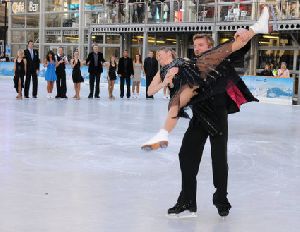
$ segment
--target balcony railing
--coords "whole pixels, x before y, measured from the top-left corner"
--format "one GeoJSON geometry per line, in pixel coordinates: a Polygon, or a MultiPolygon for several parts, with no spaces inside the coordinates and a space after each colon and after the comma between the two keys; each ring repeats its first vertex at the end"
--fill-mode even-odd
{"type": "MultiPolygon", "coordinates": [[[[97,24],[138,24],[149,23],[153,24],[176,23],[186,22],[190,23],[205,22],[214,22],[218,23],[225,22],[250,21],[256,19],[260,8],[261,0],[179,0],[167,0],[163,2],[159,1],[143,2],[138,1],[127,3],[114,3],[111,1],[85,10],[90,13],[90,22],[97,24]]],[[[276,0],[266,1],[274,6],[275,11],[279,20],[300,20],[300,15],[299,11],[300,5],[298,0],[284,0],[278,1],[276,0]]]]}

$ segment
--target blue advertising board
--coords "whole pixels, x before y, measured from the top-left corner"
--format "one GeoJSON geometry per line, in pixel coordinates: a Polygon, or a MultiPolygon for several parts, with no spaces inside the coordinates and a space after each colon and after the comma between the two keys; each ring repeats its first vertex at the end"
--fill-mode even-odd
{"type": "MultiPolygon", "coordinates": [[[[287,102],[292,103],[293,91],[293,79],[291,78],[261,77],[263,76],[243,76],[242,78],[250,90],[254,95],[256,97],[261,100],[268,99],[276,99],[287,102]]],[[[14,76],[14,62],[0,62],[0,76],[14,76]]],[[[85,80],[89,78],[89,75],[87,66],[83,66],[81,69],[83,76],[85,80]]],[[[107,82],[107,70],[104,66],[103,72],[101,76],[101,82],[107,82]]],[[[70,65],[67,65],[66,70],[67,79],[71,79],[72,73],[72,69],[70,65]]],[[[39,77],[44,77],[46,69],[42,64],[40,67],[39,77]]],[[[145,76],[142,76],[141,83],[142,86],[145,86],[146,82],[145,80],[145,76]]],[[[115,82],[118,83],[119,79],[115,82]]]]}

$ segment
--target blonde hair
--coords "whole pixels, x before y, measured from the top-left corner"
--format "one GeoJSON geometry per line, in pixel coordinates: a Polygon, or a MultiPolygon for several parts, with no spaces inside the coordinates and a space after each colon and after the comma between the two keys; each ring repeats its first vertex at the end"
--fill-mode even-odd
{"type": "Polygon", "coordinates": [[[17,58],[20,58],[18,57],[23,58],[24,58],[24,50],[23,49],[19,49],[17,52],[17,58]],[[20,55],[19,56],[19,54],[20,54],[20,55]]]}
{"type": "Polygon", "coordinates": [[[174,59],[177,57],[176,51],[169,47],[162,47],[158,49],[157,52],[162,51],[167,52],[171,52],[173,60],[174,59]]]}
{"type": "Polygon", "coordinates": [[[214,45],[214,41],[211,35],[207,34],[195,34],[193,37],[193,42],[198,39],[206,39],[209,46],[209,47],[213,47],[214,45]]]}

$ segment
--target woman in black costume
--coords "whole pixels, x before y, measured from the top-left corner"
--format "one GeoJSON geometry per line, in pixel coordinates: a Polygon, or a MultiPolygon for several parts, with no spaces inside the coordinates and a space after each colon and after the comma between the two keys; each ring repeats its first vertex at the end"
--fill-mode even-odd
{"type": "Polygon", "coordinates": [[[80,100],[80,96],[81,82],[84,82],[84,80],[81,73],[81,69],[80,69],[83,62],[84,61],[80,61],[79,56],[79,52],[77,51],[75,51],[73,55],[73,59],[71,61],[71,65],[73,69],[72,72],[72,78],[74,85],[75,92],[75,96],[73,98],[77,100],[80,100]]]}
{"type": "MultiPolygon", "coordinates": [[[[163,128],[153,137],[147,142],[142,145],[142,149],[151,150],[166,147],[168,146],[168,134],[173,130],[176,125],[178,118],[185,115],[183,108],[187,106],[191,106],[197,102],[205,100],[211,95],[210,91],[215,82],[215,75],[211,75],[211,72],[216,72],[213,74],[218,74],[216,67],[226,58],[232,53],[240,49],[248,43],[256,34],[269,32],[269,27],[268,23],[270,15],[268,7],[265,6],[258,21],[246,31],[241,34],[236,34],[234,39],[224,44],[218,46],[202,54],[197,58],[196,63],[179,58],[175,59],[175,54],[170,48],[161,48],[157,53],[157,59],[162,67],[161,71],[154,78],[148,90],[148,94],[152,95],[167,85],[170,89],[171,99],[168,107],[169,111],[163,128]]],[[[216,75],[223,80],[217,82],[220,83],[214,91],[225,91],[228,89],[233,89],[233,85],[238,81],[235,76],[228,78],[229,74],[225,77],[221,75],[216,75]]],[[[217,128],[214,127],[213,120],[205,120],[211,129],[211,133],[218,133],[217,128]]],[[[237,99],[237,104],[240,105],[247,102],[245,98],[237,99]]],[[[213,112],[210,113],[213,117],[213,112]]]]}
{"type": "Polygon", "coordinates": [[[14,61],[14,69],[15,73],[14,80],[14,87],[15,87],[18,94],[15,98],[19,100],[22,99],[22,88],[24,88],[24,77],[26,74],[26,59],[24,59],[24,52],[21,48],[17,53],[17,57],[14,61]]]}

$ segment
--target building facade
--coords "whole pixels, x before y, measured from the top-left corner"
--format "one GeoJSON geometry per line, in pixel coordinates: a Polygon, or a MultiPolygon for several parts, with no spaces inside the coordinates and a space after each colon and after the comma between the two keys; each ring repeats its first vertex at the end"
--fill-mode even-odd
{"type": "MultiPolygon", "coordinates": [[[[55,50],[59,46],[64,47],[66,53],[69,57],[75,49],[79,49],[82,57],[86,57],[93,43],[97,43],[107,59],[113,54],[119,57],[124,49],[128,49],[131,55],[139,53],[145,57],[149,49],[154,50],[161,46],[166,46],[174,48],[180,57],[191,57],[193,53],[192,36],[196,33],[210,33],[218,44],[224,42],[232,37],[237,28],[252,25],[259,15],[259,6],[263,0],[168,0],[162,1],[122,0],[15,0],[9,4],[9,24],[8,43],[11,47],[11,56],[14,57],[19,48],[25,48],[28,40],[33,40],[40,53],[42,58],[49,49],[55,50]]],[[[238,65],[246,70],[248,74],[254,74],[268,62],[277,65],[284,60],[295,77],[299,74],[300,58],[300,31],[299,0],[266,0],[265,2],[273,5],[278,18],[279,30],[269,35],[257,36],[252,42],[249,62],[241,61],[238,65]]]]}

